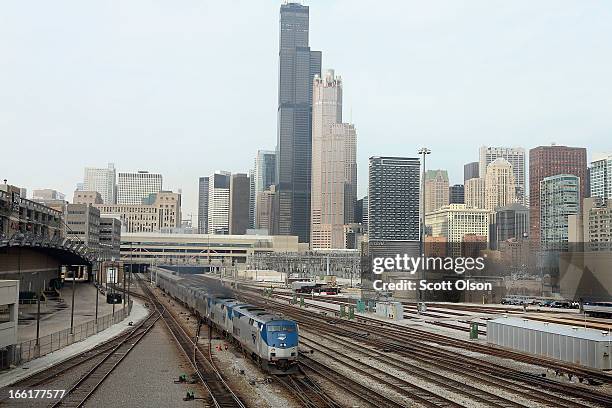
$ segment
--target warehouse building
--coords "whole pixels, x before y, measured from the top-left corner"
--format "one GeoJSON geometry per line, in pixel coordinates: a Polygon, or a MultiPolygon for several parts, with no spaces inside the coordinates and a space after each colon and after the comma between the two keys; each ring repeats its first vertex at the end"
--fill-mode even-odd
{"type": "Polygon", "coordinates": [[[612,365],[610,356],[612,340],[610,333],[598,330],[537,321],[513,317],[503,317],[487,321],[487,342],[493,344],[531,354],[555,359],[596,369],[611,369],[612,365]]]}

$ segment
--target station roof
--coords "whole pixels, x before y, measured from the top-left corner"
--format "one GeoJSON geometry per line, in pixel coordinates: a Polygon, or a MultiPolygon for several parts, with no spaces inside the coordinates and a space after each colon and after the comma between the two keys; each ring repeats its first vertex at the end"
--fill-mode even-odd
{"type": "Polygon", "coordinates": [[[499,318],[488,320],[498,324],[543,332],[592,341],[611,342],[612,340],[612,335],[605,331],[575,326],[544,322],[520,318],[514,317],[501,317],[499,318]]]}

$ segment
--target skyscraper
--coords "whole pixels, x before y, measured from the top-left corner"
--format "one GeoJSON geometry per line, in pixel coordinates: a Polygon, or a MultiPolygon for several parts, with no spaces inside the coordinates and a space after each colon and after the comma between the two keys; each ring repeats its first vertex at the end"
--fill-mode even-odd
{"type": "Polygon", "coordinates": [[[501,158],[497,158],[486,167],[485,186],[485,208],[491,211],[495,211],[499,207],[508,205],[512,203],[516,202],[516,184],[512,165],[505,159],[501,158]]]}
{"type": "Polygon", "coordinates": [[[354,208],[356,200],[356,133],[353,125],[342,123],[342,83],[339,76],[334,76],[334,70],[328,70],[324,78],[315,77],[313,88],[312,168],[311,185],[311,248],[320,249],[345,248],[344,225],[354,222],[354,208]]]}
{"type": "Polygon", "coordinates": [[[277,154],[278,233],[282,235],[297,235],[300,242],[308,242],[310,235],[310,196],[312,119],[312,85],[315,74],[321,74],[321,51],[311,51],[309,44],[309,7],[296,3],[285,3],[280,7],[280,29],[278,115],[277,154]]]}
{"type": "Polygon", "coordinates": [[[198,234],[206,234],[208,231],[208,211],[209,189],[209,177],[199,177],[198,202],[198,234]]]}
{"type": "Polygon", "coordinates": [[[418,255],[420,247],[420,178],[420,160],[416,158],[394,157],[384,157],[376,156],[369,159],[368,214],[368,223],[369,245],[371,250],[376,247],[383,248],[381,252],[392,253],[400,252],[418,255]]]}
{"type": "Polygon", "coordinates": [[[254,162],[251,178],[250,207],[249,212],[252,219],[251,227],[254,228],[257,223],[257,205],[258,203],[257,196],[272,185],[276,184],[276,151],[258,150],[254,162]]]}
{"type": "Polygon", "coordinates": [[[525,202],[525,177],[526,173],[525,168],[525,148],[517,147],[512,148],[508,147],[498,147],[482,146],[479,150],[479,171],[480,177],[485,177],[486,170],[488,165],[498,158],[502,158],[511,163],[516,185],[516,190],[515,194],[518,202],[523,203],[525,202]]]}
{"type": "Polygon", "coordinates": [[[83,191],[98,191],[102,197],[103,202],[106,204],[116,204],[116,172],[113,164],[109,163],[107,168],[101,168],[85,167],[84,174],[83,191]]]}
{"type": "MultiPolygon", "coordinates": [[[[473,178],[477,178],[480,177],[479,168],[479,163],[477,162],[471,162],[464,165],[464,186],[466,182],[466,181],[473,178]]],[[[484,177],[484,174],[481,175],[484,177]]]]}
{"type": "Polygon", "coordinates": [[[449,182],[447,170],[427,170],[425,176],[425,213],[428,213],[440,208],[449,204],[449,182]]]}
{"type": "Polygon", "coordinates": [[[217,171],[209,177],[208,210],[208,234],[229,234],[229,218],[230,196],[230,181],[231,173],[224,171],[217,171]]]}
{"type": "Polygon", "coordinates": [[[544,178],[540,183],[540,241],[544,248],[558,249],[562,248],[565,243],[569,242],[569,216],[579,214],[581,206],[580,185],[580,178],[574,175],[566,175],[562,174],[544,178]]]}
{"type": "Polygon", "coordinates": [[[590,197],[598,197],[608,199],[612,199],[612,154],[595,154],[591,162],[590,175],[590,197]]]}
{"type": "Polygon", "coordinates": [[[530,240],[534,243],[540,242],[540,183],[544,178],[562,174],[573,175],[579,177],[580,181],[580,198],[586,197],[586,189],[584,181],[587,177],[587,170],[586,149],[573,147],[552,145],[550,146],[541,146],[534,148],[529,151],[529,169],[530,231],[530,240]]]}
{"type": "Polygon", "coordinates": [[[143,199],[147,199],[152,194],[162,191],[162,175],[145,171],[139,171],[135,173],[131,172],[120,172],[118,175],[117,204],[124,204],[141,205],[143,199]]]}
{"type": "Polygon", "coordinates": [[[463,184],[455,184],[457,185],[450,186],[449,189],[449,204],[464,204],[465,202],[465,189],[463,184]]]}
{"type": "Polygon", "coordinates": [[[250,183],[248,175],[243,173],[231,174],[230,183],[230,194],[229,217],[229,230],[231,235],[244,235],[249,226],[249,195],[250,183]]]}

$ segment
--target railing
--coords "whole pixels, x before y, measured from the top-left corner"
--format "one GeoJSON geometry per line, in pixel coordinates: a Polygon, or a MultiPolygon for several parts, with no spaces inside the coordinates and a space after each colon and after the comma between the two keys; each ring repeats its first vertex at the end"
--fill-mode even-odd
{"type": "Polygon", "coordinates": [[[129,310],[127,305],[116,311],[95,319],[80,324],[74,327],[72,335],[69,328],[40,337],[38,347],[36,344],[36,339],[34,339],[8,346],[4,350],[0,350],[0,369],[4,369],[14,366],[18,366],[37,358],[53,352],[72,344],[83,340],[108,328],[114,324],[119,323],[129,315],[132,305],[130,301],[129,310]]]}

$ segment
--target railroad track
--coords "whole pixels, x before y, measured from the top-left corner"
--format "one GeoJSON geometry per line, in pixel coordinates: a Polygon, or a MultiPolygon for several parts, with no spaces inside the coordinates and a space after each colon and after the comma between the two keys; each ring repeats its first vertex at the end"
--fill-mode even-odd
{"type": "MultiPolygon", "coordinates": [[[[246,408],[244,404],[226,382],[217,368],[212,357],[209,343],[209,348],[206,354],[201,350],[197,343],[186,331],[172,313],[169,311],[161,317],[169,329],[172,336],[195,370],[196,374],[207,391],[206,403],[210,406],[218,408],[227,408],[231,407],[246,408]]],[[[164,307],[146,285],[141,285],[142,288],[145,293],[152,301],[158,310],[164,307]]]]}
{"type": "Polygon", "coordinates": [[[47,384],[77,368],[82,366],[86,363],[96,359],[103,359],[113,352],[123,343],[137,338],[148,330],[153,321],[158,318],[154,315],[150,315],[146,320],[142,322],[129,332],[109,340],[91,349],[87,350],[37,373],[31,375],[12,385],[11,388],[25,389],[32,388],[42,385],[47,384]]]}
{"type": "MultiPolygon", "coordinates": [[[[501,365],[488,362],[454,352],[441,347],[435,347],[430,343],[443,343],[432,333],[420,330],[411,333],[410,328],[389,329],[376,320],[377,325],[360,324],[356,322],[335,319],[291,307],[272,300],[273,307],[297,320],[310,325],[325,324],[325,332],[348,336],[376,347],[387,352],[394,352],[412,359],[418,359],[423,362],[448,370],[452,370],[464,376],[477,371],[480,376],[492,383],[505,386],[509,390],[514,389],[514,394],[523,395],[542,404],[556,406],[579,407],[585,405],[570,398],[578,398],[606,406],[612,406],[612,397],[574,384],[564,384],[532,374],[522,372],[501,365]],[[545,388],[561,395],[542,393],[545,388]],[[519,381],[523,383],[519,387],[512,381],[519,381]]],[[[263,301],[251,297],[248,301],[261,303],[263,301]]],[[[539,364],[537,358],[531,364],[539,364]]],[[[439,336],[447,340],[447,336],[439,336]]]]}
{"type": "Polygon", "coordinates": [[[341,406],[326,393],[302,370],[300,374],[282,375],[276,375],[274,378],[284,387],[300,402],[300,406],[308,408],[340,408],[341,406]]]}
{"type": "MultiPolygon", "coordinates": [[[[544,357],[530,355],[490,345],[485,345],[458,339],[449,336],[407,326],[401,326],[391,323],[363,316],[356,316],[355,321],[343,321],[343,324],[358,329],[363,329],[364,324],[375,327],[377,332],[392,336],[400,335],[405,338],[410,337],[410,341],[421,341],[426,338],[428,342],[434,342],[444,346],[449,346],[464,349],[471,351],[514,360],[549,368],[556,371],[567,373],[582,379],[599,381],[607,383],[612,381],[612,376],[599,371],[544,357]]],[[[338,310],[322,306],[309,304],[308,307],[336,314],[338,310]]],[[[266,299],[283,307],[289,307],[282,302],[266,299]]],[[[262,299],[253,297],[252,302],[257,300],[261,303],[262,299]]],[[[293,307],[284,310],[300,310],[293,307]]]]}
{"type": "MultiPolygon", "coordinates": [[[[350,369],[350,371],[363,376],[380,385],[387,387],[395,393],[401,393],[412,401],[428,407],[440,407],[459,408],[463,406],[435,392],[429,390],[403,379],[388,373],[379,368],[364,363],[359,360],[339,351],[331,352],[327,350],[322,346],[311,339],[304,342],[305,338],[302,334],[302,343],[314,350],[319,354],[325,356],[328,360],[336,362],[350,369]],[[312,345],[317,344],[317,346],[312,345]]],[[[404,402],[387,397],[400,406],[404,402]]]]}
{"type": "MultiPolygon", "coordinates": [[[[493,407],[516,407],[532,406],[534,401],[542,405],[556,408],[564,406],[556,402],[551,402],[550,398],[542,397],[540,389],[531,393],[522,386],[511,384],[511,386],[501,383],[477,372],[453,370],[446,370],[460,377],[468,377],[470,382],[460,381],[441,375],[437,371],[426,368],[424,364],[417,364],[406,359],[396,361],[392,359],[388,353],[361,347],[355,345],[355,340],[334,334],[324,334],[318,333],[318,338],[332,341],[341,347],[342,355],[351,350],[352,355],[361,355],[380,364],[387,365],[399,371],[405,371],[418,376],[418,378],[451,391],[463,394],[467,397],[493,407]],[[497,390],[507,392],[512,397],[506,397],[483,390],[472,385],[481,383],[497,390]],[[531,401],[526,404],[522,404],[516,401],[516,395],[527,394],[533,398],[519,397],[531,401]]],[[[301,336],[307,339],[302,330],[301,336]]],[[[426,359],[422,359],[420,363],[425,363],[426,359]]],[[[341,352],[337,349],[336,354],[341,352]]]]}

